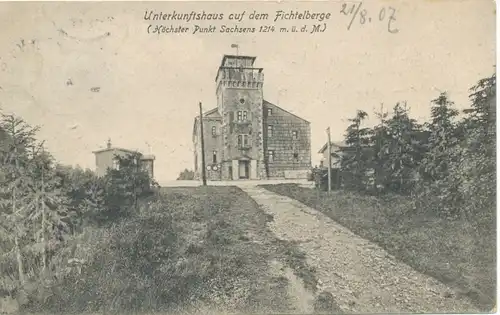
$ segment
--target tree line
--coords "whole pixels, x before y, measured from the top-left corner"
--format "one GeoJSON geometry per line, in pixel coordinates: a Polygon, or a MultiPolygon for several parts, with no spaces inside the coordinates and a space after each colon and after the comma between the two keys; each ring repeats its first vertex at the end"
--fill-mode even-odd
{"type": "Polygon", "coordinates": [[[141,198],[152,193],[154,184],[147,173],[138,166],[139,156],[131,155],[124,157],[117,156],[120,168],[108,170],[105,176],[99,178],[93,171],[61,165],[44,147],[44,143],[37,139],[38,127],[33,127],[21,118],[14,115],[2,113],[0,119],[0,290],[0,297],[9,297],[24,306],[43,304],[50,298],[53,289],[66,277],[75,272],[82,262],[71,256],[75,253],[76,239],[82,234],[86,227],[92,225],[103,226],[134,212],[141,198]]]}
{"type": "Polygon", "coordinates": [[[482,79],[470,89],[471,107],[461,112],[455,108],[455,104],[444,91],[437,98],[431,101],[431,113],[429,121],[422,123],[411,117],[410,108],[406,102],[399,102],[389,111],[380,110],[374,113],[378,124],[370,128],[364,125],[369,115],[366,111],[358,110],[353,118],[349,119],[349,125],[345,133],[346,148],[342,149],[343,157],[340,168],[343,189],[382,195],[390,193],[413,197],[418,210],[430,210],[449,217],[467,217],[487,211],[494,215],[496,195],[496,128],[496,73],[492,76],[482,79]]]}

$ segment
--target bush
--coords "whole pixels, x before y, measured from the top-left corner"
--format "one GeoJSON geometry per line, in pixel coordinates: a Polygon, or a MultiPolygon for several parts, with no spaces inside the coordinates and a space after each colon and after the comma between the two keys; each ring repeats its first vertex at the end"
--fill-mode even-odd
{"type": "Polygon", "coordinates": [[[194,171],[186,169],[180,173],[177,179],[178,180],[194,180],[194,171]]]}
{"type": "MultiPolygon", "coordinates": [[[[312,176],[315,183],[315,187],[323,191],[328,191],[328,169],[315,168],[312,172],[312,176]]],[[[331,185],[332,189],[340,189],[344,174],[337,168],[333,168],[331,171],[331,185]]]]}
{"type": "Polygon", "coordinates": [[[172,218],[168,211],[154,213],[147,217],[136,217],[121,221],[105,229],[95,229],[84,238],[80,238],[76,244],[88,244],[85,248],[80,247],[75,253],[85,263],[81,268],[82,273],[74,272],[67,274],[59,285],[63,290],[57,290],[52,298],[40,307],[55,312],[69,311],[82,312],[125,310],[138,311],[151,308],[158,308],[182,297],[171,293],[176,290],[176,270],[172,268],[179,257],[176,252],[177,242],[176,234],[172,226],[172,218]]]}

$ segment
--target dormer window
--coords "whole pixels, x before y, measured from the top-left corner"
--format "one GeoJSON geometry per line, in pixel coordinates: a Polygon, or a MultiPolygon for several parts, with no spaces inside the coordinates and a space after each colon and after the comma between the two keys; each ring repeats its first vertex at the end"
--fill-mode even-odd
{"type": "Polygon", "coordinates": [[[267,110],[267,115],[270,116],[272,115],[272,110],[273,109],[269,108],[267,110]]]}

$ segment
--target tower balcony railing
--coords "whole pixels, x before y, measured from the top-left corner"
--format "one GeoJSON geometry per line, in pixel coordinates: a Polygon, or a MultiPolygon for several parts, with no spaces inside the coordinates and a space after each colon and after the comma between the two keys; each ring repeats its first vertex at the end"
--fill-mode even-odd
{"type": "Polygon", "coordinates": [[[216,80],[217,82],[224,81],[230,81],[253,82],[257,82],[261,83],[264,79],[264,73],[262,72],[263,68],[244,68],[224,67],[220,67],[216,80]]]}
{"type": "Polygon", "coordinates": [[[248,125],[252,123],[252,121],[248,119],[244,119],[246,120],[235,120],[234,119],[233,124],[238,125],[239,125],[243,126],[248,125]]]}

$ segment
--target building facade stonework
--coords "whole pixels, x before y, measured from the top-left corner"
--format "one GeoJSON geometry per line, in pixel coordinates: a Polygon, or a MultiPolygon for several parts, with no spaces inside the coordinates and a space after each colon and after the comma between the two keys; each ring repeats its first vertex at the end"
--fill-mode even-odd
{"type": "MultiPolygon", "coordinates": [[[[204,138],[206,174],[208,180],[268,179],[291,178],[306,178],[311,166],[311,157],[310,126],[309,122],[265,100],[263,96],[263,89],[264,77],[263,69],[254,67],[256,57],[224,55],[215,80],[216,84],[217,107],[213,109],[203,113],[203,134],[204,138]]],[[[195,179],[200,179],[202,172],[201,131],[199,116],[194,119],[193,135],[195,179]]]]}

